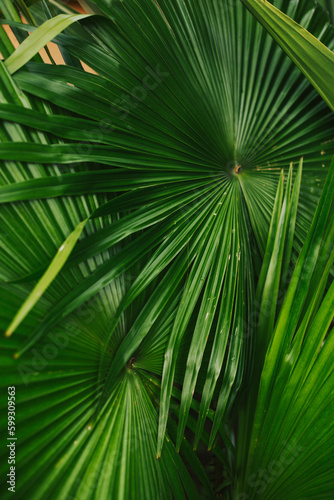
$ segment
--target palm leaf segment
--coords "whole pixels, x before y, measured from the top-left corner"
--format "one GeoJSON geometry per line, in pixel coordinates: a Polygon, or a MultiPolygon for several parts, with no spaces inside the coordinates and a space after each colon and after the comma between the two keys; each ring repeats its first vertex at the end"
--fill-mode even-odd
{"type": "Polygon", "coordinates": [[[271,319],[277,300],[279,282],[284,280],[284,270],[274,262],[276,252],[283,248],[288,249],[290,239],[285,228],[292,228],[290,215],[294,212],[293,207],[298,199],[299,173],[290,199],[289,192],[289,180],[283,203],[279,188],[271,225],[273,238],[268,237],[268,246],[273,245],[271,261],[264,261],[261,273],[265,279],[259,282],[258,294],[262,298],[257,331],[254,361],[253,381],[260,376],[260,383],[252,383],[246,404],[240,412],[239,429],[240,446],[238,450],[237,466],[240,471],[237,488],[240,497],[265,499],[286,497],[290,499],[305,498],[330,498],[334,480],[329,472],[334,443],[334,433],[331,417],[333,410],[333,373],[331,360],[333,345],[334,289],[333,280],[327,281],[334,261],[333,240],[333,178],[334,165],[333,161],[311,228],[297,262],[275,325],[271,319]],[[269,346],[264,357],[263,343],[269,346]],[[268,300],[268,291],[273,295],[273,300],[268,300]]]}
{"type": "MultiPolygon", "coordinates": [[[[298,251],[310,222],[333,149],[330,142],[333,119],[325,104],[275,43],[241,5],[230,6],[219,2],[142,1],[138,2],[95,2],[106,17],[91,17],[67,34],[58,35],[57,42],[72,66],[56,67],[34,62],[11,75],[1,62],[1,115],[4,120],[0,151],[3,160],[1,202],[27,201],[3,205],[3,281],[19,281],[1,288],[4,300],[11,302],[2,321],[5,329],[32,287],[30,281],[42,276],[51,259],[73,229],[89,217],[79,242],[61,272],[14,335],[2,343],[19,359],[9,362],[6,384],[28,383],[22,405],[37,405],[20,420],[25,427],[23,467],[31,458],[32,447],[41,460],[40,474],[48,474],[50,479],[31,498],[43,498],[45,485],[59,496],[80,491],[81,498],[125,498],[131,489],[138,498],[157,498],[160,491],[197,495],[186,472],[182,484],[173,469],[184,467],[169,439],[172,434],[179,449],[192,404],[200,415],[193,429],[197,446],[207,416],[213,420],[210,446],[231,408],[248,367],[249,348],[245,326],[255,298],[252,268],[260,269],[281,168],[304,155],[304,179],[293,253],[298,251]],[[101,470],[106,463],[119,467],[118,479],[98,477],[93,489],[88,467],[94,463],[101,470]],[[178,431],[168,416],[171,394],[180,402],[178,431]],[[49,344],[63,338],[67,348],[58,347],[56,357],[43,364],[49,344]],[[147,465],[147,477],[132,473],[138,452],[147,465]],[[164,441],[167,447],[161,462],[153,460],[157,435],[159,455],[164,441]],[[99,73],[91,76],[78,68],[78,58],[99,73]],[[43,419],[42,429],[25,425],[37,415],[43,419]],[[49,449],[50,429],[58,451],[51,455],[49,449]],[[182,394],[173,392],[173,381],[183,383],[182,394]],[[201,405],[192,400],[194,391],[203,392],[201,405]],[[209,409],[213,398],[218,402],[214,417],[209,409]],[[80,459],[70,475],[68,468],[80,453],[80,459]],[[163,379],[156,383],[153,374],[163,379]]],[[[331,33],[313,13],[313,3],[305,0],[293,5],[283,1],[278,6],[328,44],[332,43],[331,33]]],[[[186,440],[180,449],[206,482],[186,440]]],[[[24,477],[24,486],[31,495],[33,478],[29,470],[24,477]]],[[[4,42],[3,53],[9,55],[11,48],[4,42]]]]}

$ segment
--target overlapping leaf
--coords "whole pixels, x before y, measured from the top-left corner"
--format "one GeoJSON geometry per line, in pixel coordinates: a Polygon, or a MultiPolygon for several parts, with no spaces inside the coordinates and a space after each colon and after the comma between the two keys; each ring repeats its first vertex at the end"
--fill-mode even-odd
{"type": "MultiPolygon", "coordinates": [[[[250,498],[277,498],[287,495],[291,498],[330,498],[333,482],[328,467],[328,462],[333,453],[334,441],[333,427],[330,416],[333,410],[333,371],[331,365],[333,334],[331,323],[334,313],[334,284],[331,278],[327,289],[329,275],[334,259],[334,240],[332,227],[333,223],[333,163],[315,217],[292,276],[275,327],[268,325],[267,334],[272,335],[265,358],[258,393],[251,393],[240,423],[249,433],[249,446],[245,454],[240,454],[243,472],[239,484],[239,492],[250,498]]],[[[280,266],[276,264],[272,269],[264,265],[263,269],[268,281],[272,272],[279,278],[281,274],[280,266]]],[[[284,247],[284,241],[277,225],[276,237],[284,247]]],[[[278,304],[277,296],[273,293],[271,303],[274,307],[278,304]]],[[[257,367],[262,365],[257,352],[257,367]]],[[[263,330],[263,321],[255,335],[263,330]]],[[[261,307],[262,318],[267,316],[261,307]]],[[[264,290],[261,295],[264,301],[265,295],[264,290]]],[[[259,344],[264,340],[260,336],[259,344]]]]}
{"type": "MultiPolygon", "coordinates": [[[[195,432],[195,446],[204,434],[210,448],[230,413],[244,377],[249,375],[251,345],[246,327],[253,306],[256,275],[260,272],[281,169],[304,156],[301,198],[294,242],[283,256],[283,270],[298,252],[311,221],[331,157],[333,116],[300,72],[242,6],[215,1],[159,1],[159,8],[153,0],[95,2],[106,16],[93,16],[55,39],[74,66],[51,66],[34,61],[10,76],[1,62],[1,114],[4,126],[1,134],[0,155],[3,160],[0,195],[3,230],[1,280],[7,282],[3,298],[11,304],[3,322],[4,330],[47,267],[58,248],[79,223],[92,215],[63,269],[6,345],[10,353],[22,356],[9,364],[7,383],[20,367],[28,366],[30,396],[52,393],[51,378],[73,370],[66,383],[73,385],[67,399],[47,414],[37,450],[49,482],[43,482],[35,497],[48,495],[56,481],[59,485],[54,498],[79,494],[82,498],[124,498],[131,491],[134,498],[168,498],[170,486],[174,495],[197,495],[184,467],[181,480],[174,470],[183,468],[172,444],[166,444],[171,434],[180,452],[185,427],[195,432]],[[49,334],[66,332],[73,321],[78,335],[48,365],[44,383],[42,370],[32,368],[32,357],[50,345],[49,334]],[[128,440],[132,433],[140,435],[150,428],[153,434],[137,448],[148,471],[141,473],[128,440]],[[167,427],[175,380],[183,385],[178,410],[179,428],[167,427]],[[94,479],[88,474],[92,466],[102,469],[109,459],[119,468],[118,480],[113,476],[94,479]],[[142,385],[151,372],[162,378],[159,410],[151,405],[157,394],[142,385]],[[51,426],[55,442],[60,434],[57,458],[46,447],[51,426]],[[203,430],[210,407],[216,408],[210,437],[203,430]],[[203,400],[195,406],[200,416],[195,424],[189,410],[200,392],[203,400]],[[97,75],[88,74],[79,68],[79,58],[95,70],[97,75]],[[159,455],[164,445],[160,466],[155,457],[157,436],[159,455]],[[120,451],[122,460],[116,464],[114,455],[120,451]],[[76,381],[83,390],[71,404],[77,393],[76,381]]],[[[313,14],[313,2],[301,0],[295,13],[287,1],[278,2],[281,8],[332,46],[332,31],[313,14]]],[[[25,492],[33,498],[32,471],[23,460],[25,492]]],[[[28,458],[36,434],[28,432],[22,449],[28,458]]],[[[188,446],[186,456],[201,471],[188,446]]],[[[207,491],[205,475],[198,472],[207,491]]]]}

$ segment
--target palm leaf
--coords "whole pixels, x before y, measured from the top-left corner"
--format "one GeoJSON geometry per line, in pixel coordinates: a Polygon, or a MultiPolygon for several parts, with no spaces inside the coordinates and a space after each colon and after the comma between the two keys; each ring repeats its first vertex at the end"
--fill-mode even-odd
{"type": "MultiPolygon", "coordinates": [[[[284,496],[289,490],[289,498],[329,497],[334,486],[328,471],[328,460],[333,452],[333,427],[329,419],[333,405],[333,380],[330,362],[333,336],[331,324],[333,317],[334,306],[333,283],[326,289],[330,270],[334,260],[333,243],[333,231],[326,230],[326,225],[332,221],[334,160],[308,236],[298,260],[276,323],[265,358],[258,395],[253,401],[249,398],[248,409],[248,422],[252,427],[247,457],[240,455],[240,460],[247,459],[247,467],[240,481],[239,490],[248,494],[250,498],[270,498],[284,496]],[[312,292],[312,301],[307,300],[315,271],[320,264],[322,271],[321,276],[312,292]],[[254,421],[249,407],[254,406],[254,421]],[[320,386],[315,380],[321,380],[320,386]]],[[[280,276],[280,270],[276,265],[276,273],[280,276]]]]}
{"type": "Polygon", "coordinates": [[[261,0],[242,0],[243,2],[280,45],[310,81],[331,108],[334,111],[334,92],[333,87],[330,82],[334,79],[334,53],[325,46],[310,33],[268,2],[261,0]]]}
{"type": "MultiPolygon", "coordinates": [[[[213,450],[217,435],[226,435],[226,422],[237,400],[243,380],[249,376],[252,342],[245,327],[253,310],[256,280],[265,251],[281,169],[303,157],[303,182],[300,188],[300,205],[292,244],[296,205],[291,203],[283,270],[288,268],[290,253],[295,261],[315,211],[334,147],[331,141],[332,114],[297,68],[241,5],[226,10],[219,1],[194,2],[141,0],[137,2],[95,2],[105,15],[88,17],[54,39],[71,60],[86,62],[98,75],[87,74],[77,65],[56,67],[33,61],[11,75],[1,62],[1,115],[3,119],[0,148],[2,163],[0,199],[3,203],[0,214],[3,227],[1,279],[3,301],[10,302],[1,322],[5,330],[61,245],[79,223],[90,218],[63,268],[9,340],[3,341],[8,368],[4,384],[16,384],[22,411],[18,426],[25,429],[22,439],[22,494],[39,499],[52,492],[55,498],[78,494],[84,498],[147,498],[196,496],[196,489],[184,465],[185,460],[196,468],[205,492],[212,496],[206,477],[183,435],[191,429],[197,446],[201,437],[213,450]],[[41,370],[40,360],[63,334],[69,343],[41,370]],[[38,492],[33,485],[37,478],[28,463],[33,453],[38,456],[42,480],[38,492]],[[177,430],[169,413],[176,382],[182,384],[174,417],[180,421],[177,430]],[[89,470],[109,470],[110,462],[118,474],[93,479],[89,470]],[[146,382],[153,372],[159,378],[159,391],[146,382]],[[131,436],[150,435],[134,448],[131,436]],[[34,412],[25,419],[23,410],[35,400],[34,412]],[[38,419],[45,423],[39,428],[27,424],[38,419]],[[50,450],[50,429],[57,451],[50,450]],[[145,467],[141,469],[136,460],[137,450],[145,467]],[[157,438],[158,450],[162,460],[155,460],[157,438]],[[200,415],[194,422],[192,410],[200,415]],[[194,401],[203,393],[201,403],[194,401]],[[21,395],[25,390],[26,406],[21,395]]],[[[332,31],[313,14],[313,2],[302,0],[293,16],[332,47],[332,31]]]]}
{"type": "Polygon", "coordinates": [[[7,58],[5,63],[9,72],[12,74],[23,66],[35,55],[50,41],[62,31],[68,27],[72,23],[88,17],[85,15],[67,15],[63,14],[47,21],[20,44],[18,48],[7,58]]]}
{"type": "Polygon", "coordinates": [[[329,0],[320,0],[319,3],[327,12],[329,14],[329,18],[332,25],[334,24],[334,8],[333,3],[329,0]]]}

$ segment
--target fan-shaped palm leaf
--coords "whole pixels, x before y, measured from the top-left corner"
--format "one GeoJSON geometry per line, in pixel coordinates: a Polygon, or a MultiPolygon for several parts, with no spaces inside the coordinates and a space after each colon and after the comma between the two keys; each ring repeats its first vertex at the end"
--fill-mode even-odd
{"type": "MultiPolygon", "coordinates": [[[[95,2],[104,16],[91,16],[55,39],[74,66],[49,66],[35,60],[11,75],[1,62],[1,115],[4,121],[0,147],[2,163],[2,261],[3,299],[9,302],[2,321],[5,330],[70,233],[83,221],[90,218],[65,265],[12,337],[2,343],[18,359],[10,361],[5,383],[16,384],[22,403],[17,426],[22,428],[22,492],[30,498],[41,498],[51,492],[58,499],[70,494],[76,498],[147,498],[196,496],[196,489],[170,439],[174,441],[211,496],[207,479],[183,435],[187,424],[195,433],[195,445],[202,436],[211,447],[218,432],[224,434],[224,424],[236,400],[242,381],[250,372],[251,343],[246,326],[253,310],[255,278],[260,272],[281,169],[304,156],[301,201],[294,242],[286,252],[284,269],[298,255],[314,213],[333,150],[331,131],[334,121],[326,104],[277,45],[241,4],[230,5],[217,1],[165,1],[95,2]],[[38,455],[45,480],[35,489],[36,475],[27,465],[33,453],[38,455]],[[174,381],[183,384],[177,398],[181,406],[170,407],[174,381]],[[79,58],[98,74],[87,74],[77,66],[79,58]],[[206,417],[213,422],[211,436],[202,433],[206,417]],[[149,378],[151,373],[161,377],[161,391],[149,378]],[[191,406],[200,414],[195,426],[189,413],[191,406]],[[156,436],[159,456],[164,443],[161,462],[154,459],[156,436]],[[194,394],[203,393],[200,405],[192,398],[194,394]],[[168,411],[180,420],[177,430],[168,411]],[[95,476],[95,470],[106,471],[106,476],[95,476]],[[21,396],[25,382],[26,408],[21,396]],[[50,451],[51,435],[57,451],[50,451]],[[26,409],[37,399],[31,414],[26,409]],[[37,419],[43,424],[28,425],[37,419]]],[[[296,11],[286,0],[277,6],[333,47],[332,31],[313,11],[313,2],[301,0],[296,11]]],[[[3,42],[2,53],[10,57],[8,42],[3,42]]]]}

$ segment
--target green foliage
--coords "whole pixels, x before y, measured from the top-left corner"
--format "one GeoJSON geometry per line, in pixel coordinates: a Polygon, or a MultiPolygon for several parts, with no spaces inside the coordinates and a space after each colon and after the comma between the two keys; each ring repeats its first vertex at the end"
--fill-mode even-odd
{"type": "MultiPolygon", "coordinates": [[[[333,333],[330,329],[334,311],[334,289],[333,282],[327,291],[326,285],[334,258],[332,216],[333,209],[334,165],[333,161],[324,190],[308,235],[295,267],[274,328],[268,322],[270,311],[262,306],[267,295],[263,289],[259,321],[257,342],[251,391],[240,422],[243,428],[248,430],[246,439],[249,443],[246,453],[238,457],[243,471],[243,476],[239,484],[240,491],[247,491],[250,498],[273,498],[287,495],[291,498],[327,498],[334,487],[333,479],[326,465],[333,455],[334,429],[329,419],[333,411],[333,379],[331,366],[333,333]],[[265,350],[265,358],[263,367],[263,336],[259,335],[263,330],[270,334],[269,348],[265,350]],[[254,385],[258,391],[258,398],[254,397],[254,385]],[[261,375],[260,385],[257,380],[259,371],[261,375]]],[[[284,216],[284,201],[279,215],[281,225],[288,221],[288,210],[284,216]]],[[[284,246],[284,237],[278,229],[275,237],[279,247],[284,246]]],[[[270,281],[271,267],[264,262],[262,270],[267,274],[266,283],[270,281]]],[[[274,266],[277,284],[281,275],[279,266],[274,266]]],[[[277,290],[272,287],[271,292],[277,298],[277,290]]]]}
{"type": "Polygon", "coordinates": [[[310,33],[301,26],[265,0],[242,0],[243,2],[303,72],[334,112],[334,89],[332,83],[334,76],[334,53],[325,46],[310,33]]]}
{"type": "Polygon", "coordinates": [[[333,2],[330,1],[332,0],[319,0],[319,5],[321,5],[325,10],[328,13],[330,21],[333,26],[334,23],[334,7],[333,2]]]}
{"type": "MultiPolygon", "coordinates": [[[[331,362],[333,302],[333,114],[306,77],[240,2],[161,0],[94,0],[98,15],[74,17],[62,3],[31,2],[29,25],[24,25],[9,0],[3,0],[0,8],[22,43],[15,51],[0,25],[0,50],[6,61],[0,61],[1,254],[0,275],[1,328],[13,335],[1,338],[2,387],[17,386],[17,494],[20,498],[93,500],[215,498],[212,464],[220,463],[224,474],[216,491],[231,499],[330,498],[333,487],[329,458],[334,454],[334,429],[331,421],[333,385],[331,362]],[[52,37],[59,47],[67,65],[44,64],[37,52],[52,37]],[[97,73],[84,72],[81,61],[97,73]],[[201,461],[203,447],[212,451],[201,461]]],[[[318,42],[306,33],[313,50],[296,49],[297,37],[283,14],[277,13],[291,52],[297,50],[300,63],[318,92],[332,104],[328,75],[333,75],[333,32],[322,10],[310,0],[278,1],[275,5],[320,40],[327,67],[318,54],[318,42]]],[[[275,12],[265,2],[251,2],[265,11],[275,12]]],[[[5,478],[8,466],[4,455],[0,468],[5,478]]],[[[3,482],[3,499],[11,496],[3,482]]],[[[5,410],[1,422],[7,427],[5,410]]]]}
{"type": "Polygon", "coordinates": [[[32,57],[38,53],[44,46],[72,23],[78,21],[87,17],[87,15],[69,15],[61,14],[47,21],[37,30],[32,33],[29,37],[25,39],[13,53],[6,59],[5,63],[10,74],[12,74],[30,61],[32,57]]]}

